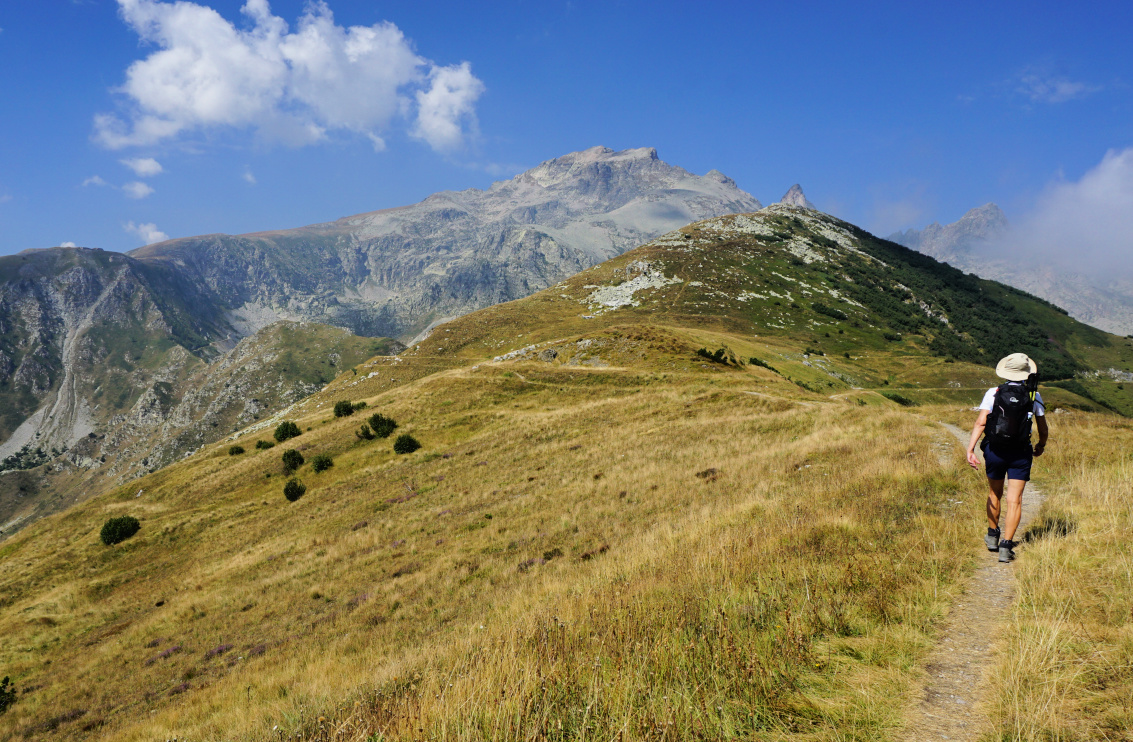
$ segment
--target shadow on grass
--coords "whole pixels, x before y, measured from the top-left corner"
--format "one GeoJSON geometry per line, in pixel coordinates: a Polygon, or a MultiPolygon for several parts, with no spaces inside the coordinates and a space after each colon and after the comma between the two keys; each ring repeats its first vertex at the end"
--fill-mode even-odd
{"type": "Polygon", "coordinates": [[[1065,537],[1075,530],[1076,524],[1071,516],[1061,513],[1045,513],[1040,515],[1039,520],[1027,528],[1022,538],[1023,543],[1032,543],[1049,536],[1060,537],[1065,537]]]}

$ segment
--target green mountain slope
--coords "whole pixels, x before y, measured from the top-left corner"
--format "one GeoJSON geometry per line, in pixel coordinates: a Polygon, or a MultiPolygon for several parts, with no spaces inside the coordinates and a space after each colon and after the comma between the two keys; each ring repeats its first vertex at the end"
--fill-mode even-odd
{"type": "MultiPolygon", "coordinates": [[[[321,391],[180,461],[29,527],[0,545],[0,673],[12,676],[22,693],[0,722],[2,736],[123,739],[276,739],[283,737],[513,739],[635,736],[642,738],[900,738],[902,715],[936,626],[972,565],[971,537],[983,510],[952,438],[933,419],[970,423],[972,406],[994,378],[988,363],[1023,346],[1053,373],[1129,368],[1129,342],[1090,329],[1025,294],[965,276],[816,212],[777,205],[754,214],[697,222],[527,298],[481,310],[438,327],[416,347],[345,368],[321,391]],[[372,411],[391,416],[422,448],[404,455],[360,429],[372,411]],[[108,517],[139,517],[139,534],[110,548],[98,539],[108,517]],[[296,421],[300,436],[269,449],[256,448],[282,420],[296,421]],[[340,401],[367,402],[366,410],[336,418],[333,407],[340,401]],[[282,494],[291,476],[307,487],[295,503],[282,494]],[[306,461],[286,472],[281,452],[291,448],[306,461]],[[315,471],[317,456],[331,457],[333,466],[315,471]]],[[[1089,427],[1091,402],[1071,391],[1045,386],[1052,415],[1089,427]]]]}

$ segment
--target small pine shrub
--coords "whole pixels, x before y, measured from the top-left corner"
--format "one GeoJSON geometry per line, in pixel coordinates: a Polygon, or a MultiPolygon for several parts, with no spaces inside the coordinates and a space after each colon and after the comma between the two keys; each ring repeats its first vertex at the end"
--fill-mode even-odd
{"type": "Polygon", "coordinates": [[[239,455],[245,453],[245,449],[241,446],[237,445],[232,445],[228,450],[229,456],[234,456],[239,455]]]}
{"type": "Polygon", "coordinates": [[[419,449],[421,445],[414,437],[406,433],[398,436],[394,443],[393,449],[396,454],[406,454],[411,453],[419,449]]]}
{"type": "Polygon", "coordinates": [[[756,357],[749,357],[749,364],[767,369],[775,373],[779,373],[776,369],[760,359],[756,357]]]}
{"type": "Polygon", "coordinates": [[[379,413],[376,413],[369,418],[369,425],[374,435],[378,438],[388,438],[398,426],[394,420],[379,413]]]}
{"type": "Polygon", "coordinates": [[[327,470],[333,466],[333,458],[325,454],[320,454],[313,457],[310,462],[312,470],[317,473],[327,470]]]}
{"type": "Polygon", "coordinates": [[[284,487],[283,492],[286,499],[291,502],[295,502],[305,494],[307,488],[302,482],[293,478],[288,480],[284,487]]]}
{"type": "Polygon", "coordinates": [[[101,529],[100,536],[103,543],[108,546],[122,542],[136,534],[140,529],[140,523],[138,519],[132,516],[119,516],[108,520],[101,529]]]}
{"type": "Polygon", "coordinates": [[[301,453],[293,449],[289,449],[282,454],[282,460],[284,467],[287,472],[291,472],[297,470],[305,461],[301,453]]]}
{"type": "Polygon", "coordinates": [[[848,316],[843,312],[835,308],[817,302],[812,304],[812,308],[817,312],[837,320],[843,321],[848,319],[848,316]]]}
{"type": "Polygon", "coordinates": [[[344,417],[354,414],[355,409],[352,402],[344,400],[340,400],[335,403],[334,408],[334,417],[344,417]]]}
{"type": "Polygon", "coordinates": [[[302,433],[296,423],[292,421],[284,421],[277,426],[274,432],[274,437],[277,442],[281,443],[289,439],[299,436],[302,433]]]}
{"type": "Polygon", "coordinates": [[[11,705],[15,703],[17,696],[17,692],[14,684],[11,684],[8,676],[4,676],[0,683],[0,715],[6,712],[11,705]]]}
{"type": "Polygon", "coordinates": [[[354,434],[361,440],[372,440],[376,437],[367,423],[363,423],[359,429],[354,434]]]}
{"type": "Polygon", "coordinates": [[[902,338],[901,334],[895,333],[886,332],[882,334],[884,339],[890,342],[899,342],[902,338]]]}
{"type": "Polygon", "coordinates": [[[362,401],[358,402],[354,402],[352,406],[354,411],[359,411],[364,409],[368,406],[366,401],[362,401]]]}
{"type": "Polygon", "coordinates": [[[255,447],[258,450],[264,450],[268,449],[273,448],[275,444],[269,441],[263,440],[257,440],[255,447]]]}

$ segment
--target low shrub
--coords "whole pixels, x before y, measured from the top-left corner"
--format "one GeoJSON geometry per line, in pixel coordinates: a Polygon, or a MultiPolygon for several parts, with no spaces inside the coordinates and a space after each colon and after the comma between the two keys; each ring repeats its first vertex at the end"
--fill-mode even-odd
{"type": "Polygon", "coordinates": [[[275,444],[269,441],[263,440],[257,440],[255,447],[258,450],[264,450],[268,449],[273,448],[275,444]]]}
{"type": "Polygon", "coordinates": [[[292,478],[284,486],[283,493],[287,501],[294,502],[301,498],[305,493],[307,488],[302,482],[296,479],[292,478]]]}
{"type": "Polygon", "coordinates": [[[241,446],[237,445],[232,445],[228,450],[228,455],[233,456],[239,455],[245,453],[245,449],[241,446]]]}
{"type": "Polygon", "coordinates": [[[894,392],[883,392],[883,396],[892,401],[902,406],[910,407],[918,405],[917,403],[910,399],[894,392]]]}
{"type": "Polygon", "coordinates": [[[412,436],[406,433],[398,436],[394,443],[393,449],[396,454],[406,454],[411,453],[421,448],[421,444],[412,436]]]}
{"type": "Polygon", "coordinates": [[[701,348],[696,351],[697,355],[708,360],[717,363],[726,364],[730,363],[727,357],[727,350],[723,348],[719,348],[714,352],[710,352],[705,348],[701,348]]]}
{"type": "Polygon", "coordinates": [[[368,424],[363,423],[359,429],[354,434],[361,440],[373,440],[375,436],[368,424]]]}
{"type": "Polygon", "coordinates": [[[293,449],[289,449],[283,453],[281,458],[286,472],[293,472],[303,465],[305,460],[301,453],[293,449]]]}
{"type": "Polygon", "coordinates": [[[8,676],[4,676],[0,683],[0,714],[5,713],[12,704],[16,701],[17,693],[15,686],[11,684],[8,676]]]}
{"type": "Polygon", "coordinates": [[[284,421],[277,426],[273,434],[276,441],[280,443],[300,435],[301,431],[295,422],[291,421],[284,421]]]}
{"type": "Polygon", "coordinates": [[[818,313],[822,314],[837,320],[843,321],[848,319],[848,317],[844,312],[821,303],[815,302],[811,307],[818,313]]]}
{"type": "Polygon", "coordinates": [[[122,542],[136,534],[140,529],[140,522],[136,517],[126,515],[112,518],[107,521],[101,529],[100,536],[103,543],[108,546],[122,542]]]}
{"type": "Polygon", "coordinates": [[[393,419],[378,413],[376,413],[369,418],[369,425],[374,435],[378,438],[388,438],[399,425],[393,419]]]}
{"type": "Polygon", "coordinates": [[[749,365],[753,365],[755,366],[764,368],[778,374],[779,373],[776,369],[760,359],[756,357],[749,357],[749,365]]]}
{"type": "Polygon", "coordinates": [[[902,336],[897,333],[886,332],[882,334],[884,339],[890,342],[897,342],[901,340],[902,336]]]}
{"type": "Polygon", "coordinates": [[[327,470],[333,466],[333,460],[331,456],[324,454],[320,454],[313,457],[310,462],[312,470],[317,473],[327,470]]]}
{"type": "Polygon", "coordinates": [[[352,402],[344,400],[340,400],[335,403],[334,408],[334,417],[343,417],[352,415],[355,410],[352,402]]]}

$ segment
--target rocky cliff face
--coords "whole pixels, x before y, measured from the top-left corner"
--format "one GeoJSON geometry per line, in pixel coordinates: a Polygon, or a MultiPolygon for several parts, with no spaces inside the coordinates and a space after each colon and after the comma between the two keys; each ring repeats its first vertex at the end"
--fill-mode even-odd
{"type": "Polygon", "coordinates": [[[170,241],[136,250],[131,256],[200,277],[237,330],[247,333],[278,319],[302,319],[344,326],[361,335],[401,337],[405,341],[438,321],[507,300],[523,297],[688,222],[713,216],[760,209],[760,203],[717,170],[700,177],[659,160],[653,148],[618,151],[597,147],[551,160],[488,189],[438,193],[412,206],[363,214],[299,229],[234,236],[212,235],[170,241]]]}
{"type": "Polygon", "coordinates": [[[1003,212],[993,203],[968,211],[959,221],[946,225],[933,223],[921,230],[912,229],[890,235],[888,239],[916,250],[968,272],[1013,286],[1043,298],[1065,309],[1076,319],[1112,333],[1123,335],[1133,334],[1133,286],[1122,282],[1110,282],[1034,261],[1025,252],[1012,254],[1001,247],[1010,226],[1003,212]]]}

